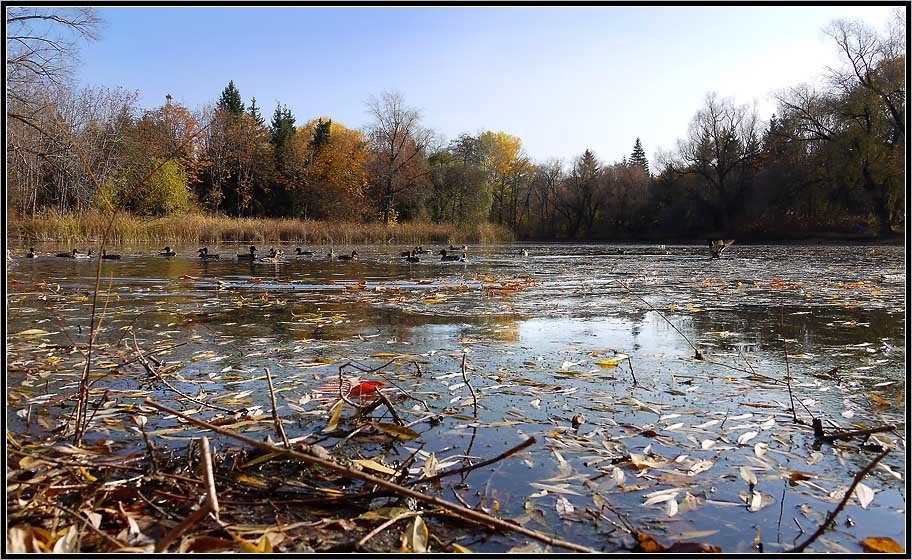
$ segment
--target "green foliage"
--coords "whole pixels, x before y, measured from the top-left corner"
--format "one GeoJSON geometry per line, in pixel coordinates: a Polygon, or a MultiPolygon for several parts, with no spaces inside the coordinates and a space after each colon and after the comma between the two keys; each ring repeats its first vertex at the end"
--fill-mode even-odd
{"type": "Polygon", "coordinates": [[[632,153],[627,164],[639,166],[648,176],[650,173],[648,159],[643,148],[639,137],[637,137],[635,143],[632,153]]]}
{"type": "Polygon", "coordinates": [[[289,109],[284,105],[277,105],[273,117],[271,124],[271,141],[278,153],[291,139],[295,133],[295,118],[289,109]]]}
{"type": "Polygon", "coordinates": [[[106,181],[103,188],[97,193],[94,205],[98,209],[108,211],[115,207],[122,207],[137,215],[160,216],[183,213],[191,210],[193,206],[186,173],[178,161],[155,158],[151,160],[149,168],[122,172],[116,177],[106,181]]]}
{"type": "Polygon", "coordinates": [[[240,116],[244,111],[244,106],[239,92],[232,79],[222,93],[217,106],[224,109],[236,116],[240,116]]]}
{"type": "Polygon", "coordinates": [[[253,97],[247,112],[254,121],[257,126],[265,126],[265,120],[260,111],[260,108],[256,105],[256,101],[255,97],[253,97]]]}

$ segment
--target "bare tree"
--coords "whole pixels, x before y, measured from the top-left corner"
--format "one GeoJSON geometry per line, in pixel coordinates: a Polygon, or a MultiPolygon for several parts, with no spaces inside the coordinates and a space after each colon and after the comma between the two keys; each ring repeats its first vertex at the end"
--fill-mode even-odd
{"type": "Polygon", "coordinates": [[[694,194],[712,213],[716,221],[716,227],[725,231],[730,229],[731,219],[738,210],[743,195],[750,184],[754,162],[760,153],[759,125],[756,109],[745,105],[736,106],[731,98],[721,99],[714,93],[709,93],[706,98],[704,107],[697,112],[690,125],[687,138],[678,142],[677,154],[667,164],[670,170],[678,173],[696,175],[700,180],[694,194]]]}
{"type": "Polygon", "coordinates": [[[418,187],[421,181],[427,177],[428,169],[425,160],[425,153],[434,138],[432,131],[421,126],[421,115],[418,110],[405,105],[402,95],[398,92],[382,92],[379,98],[372,95],[367,102],[368,109],[373,119],[367,134],[372,150],[373,156],[370,166],[374,180],[374,189],[378,195],[383,223],[389,223],[393,215],[394,206],[401,192],[418,187]]]}

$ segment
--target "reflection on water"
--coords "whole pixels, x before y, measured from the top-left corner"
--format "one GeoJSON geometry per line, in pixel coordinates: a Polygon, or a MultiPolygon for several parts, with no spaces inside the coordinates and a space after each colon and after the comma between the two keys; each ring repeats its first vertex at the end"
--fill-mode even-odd
{"type": "MultiPolygon", "coordinates": [[[[781,385],[766,384],[759,390],[742,379],[751,373],[783,380],[786,351],[801,405],[839,424],[904,422],[900,406],[872,410],[870,393],[892,403],[905,392],[905,278],[902,247],[735,246],[723,259],[711,260],[702,247],[575,246],[526,244],[527,259],[515,245],[470,248],[468,262],[443,263],[431,256],[416,264],[403,263],[398,254],[407,247],[357,247],[358,262],[331,261],[323,256],[295,259],[280,265],[192,258],[196,247],[178,248],[179,258],[154,257],[159,248],[123,247],[123,261],[102,263],[100,309],[108,299],[99,341],[105,353],[98,365],[117,364],[112,355],[132,356],[132,332],[146,350],[184,344],[157,356],[167,364],[177,364],[183,390],[210,394],[255,389],[237,402],[265,405],[262,366],[270,367],[287,402],[292,404],[338,373],[338,364],[348,359],[379,367],[378,353],[408,355],[383,371],[384,376],[437,410],[452,406],[473,413],[458,370],[465,351],[480,398],[477,423],[451,417],[437,429],[424,428],[424,449],[443,455],[472,451],[475,456],[492,456],[532,434],[543,443],[526,463],[514,459],[468,477],[514,515],[522,514],[532,483],[563,472],[550,450],[556,450],[580,472],[598,474],[586,465],[625,424],[659,429],[675,421],[698,426],[713,415],[780,414],[789,398],[781,385]],[[589,419],[579,435],[551,436],[580,411],[589,419]],[[596,363],[619,352],[630,356],[630,362],[607,370],[596,363]],[[649,407],[666,407],[678,417],[662,421],[649,407]],[[709,360],[694,361],[692,342],[709,360]],[[630,405],[631,395],[647,407],[630,405]]],[[[36,395],[72,391],[80,359],[59,349],[87,342],[97,261],[44,257],[18,260],[9,269],[8,332],[42,329],[52,333],[38,338],[11,338],[7,388],[17,390],[8,410],[11,430],[27,429],[15,412],[36,395]]],[[[710,541],[747,552],[743,527],[762,526],[764,535],[776,534],[778,506],[753,514],[726,506],[721,511],[707,507],[662,523],[671,534],[732,524],[732,535],[719,534],[710,541]]],[[[901,539],[903,496],[882,478],[876,509],[852,515],[859,527],[901,539]]],[[[844,467],[831,456],[818,466],[796,465],[794,469],[819,469],[829,489],[845,477],[844,467]]],[[[300,435],[321,429],[326,418],[283,410],[297,419],[290,432],[300,435]]],[[[747,459],[737,450],[717,457],[716,478],[735,472],[747,459]]],[[[647,446],[664,455],[685,453],[654,439],[633,437],[626,447],[643,451],[647,446]]],[[[716,501],[737,501],[740,488],[730,477],[716,483],[716,501]]],[[[619,508],[636,516],[654,515],[634,492],[619,508]]],[[[602,538],[576,523],[565,537],[592,544],[602,538]]],[[[137,388],[131,379],[108,375],[104,386],[128,390],[137,388]]],[[[791,493],[783,506],[794,510],[809,499],[791,493]]],[[[490,550],[499,550],[514,537],[493,538],[490,550]]],[[[677,445],[693,445],[683,432],[670,435],[677,445]]],[[[802,441],[791,441],[784,451],[800,455],[802,441]]],[[[887,458],[891,468],[903,471],[901,456],[887,458]]],[[[797,529],[792,522],[781,546],[789,544],[797,529]]],[[[552,506],[542,506],[549,520],[558,524],[552,506]]],[[[35,246],[49,255],[67,247],[35,246]]],[[[234,245],[209,250],[234,255],[234,245]]],[[[156,386],[155,398],[174,398],[156,386]]],[[[851,542],[850,535],[834,535],[833,540],[851,542]]],[[[412,454],[404,447],[388,453],[412,454]]]]}

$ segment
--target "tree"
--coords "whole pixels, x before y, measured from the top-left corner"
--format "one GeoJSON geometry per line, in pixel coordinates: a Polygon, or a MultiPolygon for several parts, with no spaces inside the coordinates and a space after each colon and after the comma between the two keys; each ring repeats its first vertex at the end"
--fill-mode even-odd
{"type": "Polygon", "coordinates": [[[630,159],[624,162],[626,164],[639,166],[648,177],[650,175],[648,159],[643,148],[639,137],[637,137],[635,143],[630,159]]]}
{"type": "Polygon", "coordinates": [[[259,126],[265,126],[265,120],[260,111],[260,108],[256,104],[256,98],[252,96],[250,105],[247,112],[253,119],[255,123],[259,126]]]}
{"type": "Polygon", "coordinates": [[[428,171],[425,154],[433,138],[433,133],[421,125],[421,114],[417,109],[406,106],[401,94],[397,92],[384,92],[378,97],[371,96],[366,103],[373,120],[368,129],[368,139],[373,153],[369,166],[374,197],[381,214],[381,219],[386,225],[396,218],[396,206],[404,192],[418,189],[427,178],[428,171]]]}
{"type": "Polygon", "coordinates": [[[678,154],[666,163],[675,173],[695,175],[699,179],[690,193],[710,211],[716,229],[729,234],[735,216],[742,208],[743,200],[753,177],[754,167],[760,152],[758,120],[755,109],[745,106],[736,106],[732,99],[719,99],[715,93],[707,94],[704,107],[697,112],[691,123],[687,138],[678,142],[678,154]]]}
{"type": "Polygon", "coordinates": [[[241,116],[244,112],[244,106],[239,91],[231,79],[223,91],[218,102],[218,106],[234,116],[241,116]]]}
{"type": "Polygon", "coordinates": [[[515,229],[519,227],[527,209],[530,194],[528,187],[531,182],[534,169],[529,159],[523,151],[521,138],[502,132],[486,131],[478,136],[478,150],[480,154],[482,169],[486,172],[491,190],[493,200],[490,219],[515,229]],[[520,209],[520,200],[524,204],[520,209]]]}
{"type": "Polygon", "coordinates": [[[600,164],[594,154],[588,148],[574,163],[562,189],[558,190],[557,207],[566,217],[568,224],[568,233],[570,237],[575,237],[581,229],[585,228],[586,235],[591,237],[597,216],[605,202],[604,183],[600,164]]]}

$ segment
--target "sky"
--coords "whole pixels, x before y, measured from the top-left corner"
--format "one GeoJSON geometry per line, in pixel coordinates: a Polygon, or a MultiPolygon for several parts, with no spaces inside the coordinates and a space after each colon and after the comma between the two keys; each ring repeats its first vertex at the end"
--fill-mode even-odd
{"type": "Polygon", "coordinates": [[[826,6],[454,7],[450,8],[176,7],[110,7],[97,9],[104,22],[99,40],[83,46],[77,78],[85,85],[120,87],[141,92],[140,104],[147,109],[162,104],[167,93],[191,109],[216,100],[229,80],[234,80],[246,104],[254,96],[268,120],[278,101],[291,108],[299,124],[323,115],[354,129],[369,124],[365,100],[385,90],[399,90],[409,105],[421,110],[424,123],[446,139],[483,130],[503,131],[521,137],[526,153],[537,162],[556,157],[568,161],[590,148],[602,161],[614,162],[629,154],[638,136],[654,165],[656,152],[673,148],[710,91],[744,104],[756,104],[763,119],[776,110],[772,93],[800,83],[819,80],[827,67],[840,65],[837,48],[821,30],[835,18],[860,19],[883,31],[892,7],[826,6]]]}

